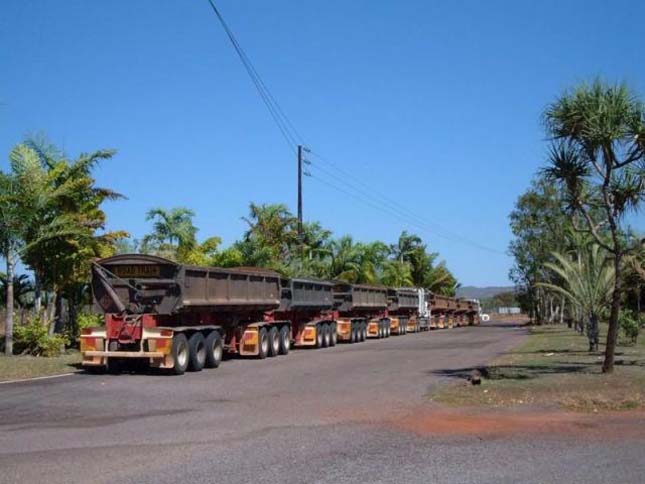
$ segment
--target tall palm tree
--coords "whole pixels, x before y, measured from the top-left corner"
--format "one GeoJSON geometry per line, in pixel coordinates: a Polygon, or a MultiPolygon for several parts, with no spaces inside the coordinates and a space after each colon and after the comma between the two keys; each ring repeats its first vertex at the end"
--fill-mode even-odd
{"type": "Polygon", "coordinates": [[[559,253],[553,253],[556,263],[546,263],[546,267],[559,276],[563,285],[557,285],[550,282],[539,283],[542,287],[563,295],[589,319],[588,334],[590,345],[590,351],[597,350],[598,340],[598,326],[599,320],[611,299],[616,275],[612,262],[606,251],[596,244],[581,247],[579,256],[572,257],[559,253]]]}
{"type": "Polygon", "coordinates": [[[248,228],[245,234],[245,239],[255,239],[259,245],[269,247],[274,253],[275,262],[280,262],[284,263],[289,259],[291,250],[298,244],[297,229],[297,220],[284,204],[265,204],[259,205],[251,203],[249,209],[249,216],[241,218],[247,223],[248,228]]]}
{"type": "Polygon", "coordinates": [[[27,139],[24,144],[30,150],[30,156],[37,158],[40,167],[32,167],[41,183],[36,188],[40,193],[45,190],[44,186],[55,189],[58,194],[51,204],[41,206],[35,213],[26,237],[29,246],[22,259],[34,271],[35,289],[34,306],[36,313],[40,313],[42,286],[54,293],[47,314],[53,314],[55,299],[65,293],[69,304],[70,315],[74,318],[77,301],[74,295],[84,291],[80,286],[84,286],[91,258],[110,255],[114,242],[127,235],[124,231],[105,231],[106,215],[102,208],[104,201],[121,199],[123,196],[107,188],[97,187],[92,173],[101,161],[110,159],[115,154],[115,150],[99,150],[89,153],[84,153],[72,160],[68,160],[61,151],[43,139],[27,139]],[[55,217],[65,222],[67,233],[37,241],[40,227],[49,225],[55,217]]]}
{"type": "Polygon", "coordinates": [[[387,260],[389,249],[385,243],[378,241],[368,243],[360,243],[356,245],[356,250],[358,251],[359,269],[358,277],[356,282],[363,283],[374,284],[379,282],[383,273],[383,268],[387,260]]]}
{"type": "Polygon", "coordinates": [[[19,144],[9,153],[11,173],[0,173],[0,251],[6,263],[6,309],[5,332],[5,353],[10,356],[13,351],[13,324],[15,267],[18,260],[34,247],[46,241],[78,233],[80,229],[71,216],[57,212],[55,208],[77,188],[75,180],[67,180],[59,184],[51,183],[59,173],[50,173],[41,166],[38,153],[27,145],[19,144]],[[48,212],[49,217],[43,217],[48,212]]]}
{"type": "Polygon", "coordinates": [[[549,137],[553,140],[550,155],[550,166],[545,170],[549,177],[561,184],[566,189],[569,208],[582,217],[584,226],[577,226],[581,230],[589,232],[595,240],[612,258],[615,274],[610,310],[603,372],[613,372],[615,347],[617,342],[620,310],[623,291],[622,284],[623,259],[631,252],[625,236],[624,219],[626,214],[637,211],[645,199],[645,178],[642,173],[642,165],[645,160],[645,105],[626,85],[610,85],[597,80],[590,84],[583,84],[559,97],[545,112],[545,123],[549,137]]]}
{"type": "Polygon", "coordinates": [[[407,231],[403,231],[400,236],[396,244],[390,245],[390,253],[393,258],[400,261],[409,263],[411,275],[414,284],[418,286],[423,286],[427,274],[431,269],[433,263],[437,256],[437,253],[428,253],[427,248],[420,237],[416,235],[407,233],[407,231]]]}
{"type": "Polygon", "coordinates": [[[459,285],[456,279],[453,275],[447,268],[444,261],[429,269],[424,282],[424,286],[433,292],[444,295],[450,296],[454,296],[459,285]]]}
{"type": "Polygon", "coordinates": [[[327,248],[330,254],[330,262],[327,271],[326,277],[332,280],[341,280],[349,282],[357,282],[361,267],[360,254],[351,236],[344,236],[329,242],[327,248]]]}
{"type": "Polygon", "coordinates": [[[380,281],[384,284],[391,287],[408,287],[413,285],[412,273],[410,264],[408,262],[397,260],[389,260],[384,264],[383,271],[383,275],[380,281]]]}
{"type": "Polygon", "coordinates": [[[157,207],[152,209],[147,212],[146,217],[146,221],[153,221],[153,233],[146,235],[143,239],[142,246],[145,251],[152,251],[161,255],[174,259],[180,258],[180,252],[187,252],[195,246],[197,229],[193,224],[194,211],[183,207],[176,207],[169,210],[157,207]]]}

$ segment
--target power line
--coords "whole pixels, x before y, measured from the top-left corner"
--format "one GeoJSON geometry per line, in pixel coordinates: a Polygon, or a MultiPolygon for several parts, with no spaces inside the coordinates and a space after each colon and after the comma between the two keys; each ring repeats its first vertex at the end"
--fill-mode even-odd
{"type": "Polygon", "coordinates": [[[333,182],[318,175],[311,174],[310,176],[317,181],[335,190],[345,194],[355,199],[400,221],[402,221],[423,231],[453,242],[457,242],[472,246],[485,251],[505,256],[504,252],[485,246],[473,241],[463,240],[447,235],[429,227],[423,222],[416,221],[411,215],[399,211],[386,205],[379,203],[378,199],[371,197],[362,196],[353,191],[348,190],[340,186],[333,182]]]}
{"type": "Polygon", "coordinates": [[[289,125],[298,138],[300,136],[293,126],[293,125],[268,89],[250,60],[238,42],[232,31],[228,26],[220,12],[217,8],[212,0],[208,0],[212,9],[219,20],[248,74],[255,86],[262,100],[269,111],[274,121],[291,150],[295,153],[295,146],[297,143],[293,134],[290,132],[289,125]]]}
{"type": "MultiPolygon", "coordinates": [[[[346,177],[356,181],[352,182],[342,178],[318,164],[307,160],[308,163],[349,188],[353,191],[340,188],[332,182],[322,180],[319,176],[307,175],[333,188],[351,196],[378,210],[383,211],[400,219],[404,219],[409,223],[433,234],[449,240],[455,241],[494,253],[505,254],[500,251],[480,244],[458,234],[452,233],[439,225],[430,223],[418,216],[402,205],[381,192],[374,194],[375,189],[340,167],[315,152],[310,152],[322,162],[346,177]],[[449,234],[441,233],[438,229],[449,234]]],[[[305,144],[302,136],[288,117],[264,82],[219,11],[213,0],[207,0],[222,26],[267,109],[290,149],[295,154],[297,144],[305,144]]]]}
{"type": "MultiPolygon", "coordinates": [[[[390,199],[382,192],[377,190],[362,182],[358,182],[367,188],[364,189],[342,178],[318,164],[311,163],[312,166],[338,181],[340,183],[360,193],[371,200],[373,203],[388,209],[388,211],[396,213],[400,216],[405,217],[418,227],[423,227],[423,230],[430,232],[445,239],[461,243],[494,253],[503,254],[503,252],[450,232],[442,228],[439,228],[438,224],[432,224],[417,216],[397,202],[390,199]]],[[[339,169],[338,171],[345,173],[345,171],[339,169]]]]}

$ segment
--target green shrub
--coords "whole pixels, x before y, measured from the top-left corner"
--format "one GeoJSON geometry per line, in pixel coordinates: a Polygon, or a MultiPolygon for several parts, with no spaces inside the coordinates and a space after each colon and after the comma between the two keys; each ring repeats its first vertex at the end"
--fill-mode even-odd
{"type": "Polygon", "coordinates": [[[104,318],[102,315],[90,313],[78,313],[76,320],[76,324],[75,328],[68,330],[68,336],[70,341],[74,342],[78,342],[81,333],[83,329],[92,327],[103,326],[104,322],[104,318]]]}
{"type": "Polygon", "coordinates": [[[77,324],[79,331],[85,328],[100,326],[103,326],[104,322],[104,316],[99,314],[85,313],[79,313],[77,317],[77,324]]]}
{"type": "Polygon", "coordinates": [[[636,344],[637,340],[640,330],[640,326],[638,321],[633,312],[625,310],[620,313],[619,320],[620,326],[626,338],[627,338],[632,342],[630,343],[636,344]]]}
{"type": "Polygon", "coordinates": [[[42,324],[38,317],[29,321],[25,324],[16,325],[14,329],[14,338],[15,350],[19,353],[25,353],[37,356],[51,357],[60,355],[68,343],[68,339],[62,335],[54,335],[50,336],[48,333],[48,328],[42,324]]]}

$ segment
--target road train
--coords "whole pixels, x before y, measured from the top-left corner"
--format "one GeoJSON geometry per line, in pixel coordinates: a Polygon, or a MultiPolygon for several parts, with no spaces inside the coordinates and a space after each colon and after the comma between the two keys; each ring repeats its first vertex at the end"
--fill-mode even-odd
{"type": "Polygon", "coordinates": [[[287,278],[269,270],[253,268],[237,268],[231,269],[185,265],[152,255],[128,254],[101,259],[92,265],[92,284],[95,306],[105,314],[105,326],[82,329],[80,340],[83,366],[90,371],[114,368],[128,359],[147,361],[151,367],[163,368],[175,374],[217,367],[226,353],[262,358],[288,354],[292,346],[319,348],[335,346],[338,342],[357,343],[370,339],[458,326],[479,324],[479,305],[477,301],[446,297],[418,288],[390,288],[381,286],[300,278],[287,278]]]}

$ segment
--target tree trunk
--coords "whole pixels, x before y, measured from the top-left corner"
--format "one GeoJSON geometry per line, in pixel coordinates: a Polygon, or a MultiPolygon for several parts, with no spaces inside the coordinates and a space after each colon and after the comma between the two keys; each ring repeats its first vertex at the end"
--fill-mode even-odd
{"type": "Polygon", "coordinates": [[[37,318],[40,313],[42,305],[42,294],[41,279],[39,276],[38,271],[34,271],[34,313],[37,318]]]}
{"type": "Polygon", "coordinates": [[[5,353],[8,357],[13,355],[13,332],[14,322],[13,318],[14,314],[14,285],[13,287],[15,265],[14,265],[13,254],[9,251],[5,254],[6,262],[6,274],[7,278],[6,287],[6,308],[5,331],[5,353]]]}
{"type": "Polygon", "coordinates": [[[589,342],[589,352],[593,352],[598,350],[599,329],[599,325],[598,316],[594,312],[589,315],[588,329],[587,327],[587,334],[589,342]]]}
{"type": "Polygon", "coordinates": [[[564,323],[564,316],[565,306],[566,300],[564,296],[561,296],[560,313],[560,321],[559,321],[561,325],[564,323]]]}
{"type": "Polygon", "coordinates": [[[43,324],[49,327],[49,335],[53,335],[55,328],[55,316],[57,301],[57,296],[58,294],[55,290],[48,299],[47,306],[45,310],[45,316],[43,324]]]}
{"type": "Polygon", "coordinates": [[[610,317],[606,342],[605,357],[602,367],[603,373],[612,373],[614,368],[614,360],[615,348],[617,340],[618,330],[618,320],[620,311],[621,299],[621,279],[622,275],[621,264],[621,255],[616,254],[614,258],[615,279],[612,297],[610,317]]]}

